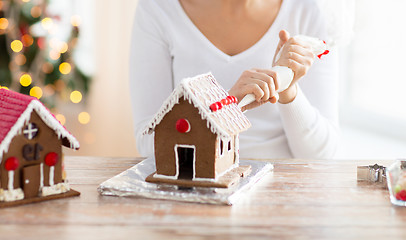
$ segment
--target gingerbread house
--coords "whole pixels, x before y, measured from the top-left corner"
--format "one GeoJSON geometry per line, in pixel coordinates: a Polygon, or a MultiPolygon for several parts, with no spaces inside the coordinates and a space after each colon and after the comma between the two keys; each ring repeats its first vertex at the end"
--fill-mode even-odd
{"type": "Polygon", "coordinates": [[[26,200],[29,202],[35,200],[36,201],[55,198],[79,194],[78,192],[71,190],[65,179],[63,167],[62,145],[74,149],[79,149],[79,143],[75,138],[49,111],[38,99],[9,90],[4,89],[0,89],[0,204],[8,202],[16,202],[26,200]]]}
{"type": "Polygon", "coordinates": [[[247,129],[251,126],[249,121],[237,106],[237,99],[233,96],[229,96],[210,73],[191,78],[183,79],[165,102],[146,128],[143,134],[155,133],[154,140],[156,171],[148,177],[145,181],[160,183],[168,183],[187,186],[228,187],[250,171],[250,166],[239,166],[239,133],[247,129]]]}

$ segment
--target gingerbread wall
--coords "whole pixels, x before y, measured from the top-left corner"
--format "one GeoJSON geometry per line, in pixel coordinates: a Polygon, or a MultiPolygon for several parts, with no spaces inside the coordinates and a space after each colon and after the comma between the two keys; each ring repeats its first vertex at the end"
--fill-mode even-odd
{"type": "Polygon", "coordinates": [[[171,111],[167,113],[160,123],[155,129],[155,153],[157,172],[159,174],[170,176],[176,176],[176,166],[175,145],[177,144],[194,145],[196,148],[195,152],[196,160],[195,169],[196,167],[196,177],[201,178],[215,178],[216,150],[216,135],[211,132],[209,128],[207,128],[207,121],[202,119],[197,108],[182,98],[179,103],[174,106],[171,111]],[[189,133],[181,133],[176,130],[176,124],[177,120],[182,118],[187,119],[192,127],[189,133]]]}
{"type": "MultiPolygon", "coordinates": [[[[49,173],[50,167],[45,164],[44,161],[46,155],[51,152],[55,152],[59,155],[59,159],[55,166],[54,179],[55,184],[62,182],[62,151],[61,146],[62,140],[58,138],[55,132],[45,124],[35,111],[33,111],[29,123],[35,123],[39,130],[37,135],[32,139],[26,138],[22,132],[14,137],[10,145],[8,152],[3,155],[0,167],[1,188],[8,189],[8,172],[4,166],[6,160],[10,157],[16,157],[19,161],[19,166],[14,173],[14,188],[23,188],[22,177],[22,172],[25,167],[42,164],[43,162],[44,186],[49,186],[49,173]],[[28,144],[32,146],[31,151],[23,153],[24,146],[28,144]]],[[[22,128],[24,129],[26,125],[22,128]]]]}
{"type": "Polygon", "coordinates": [[[217,138],[217,149],[216,154],[218,159],[215,164],[216,170],[216,176],[217,176],[227,170],[234,164],[235,158],[235,138],[234,136],[227,140],[229,140],[229,142],[227,142],[223,141],[223,147],[222,145],[223,151],[221,155],[220,142],[220,138],[217,138]]]}

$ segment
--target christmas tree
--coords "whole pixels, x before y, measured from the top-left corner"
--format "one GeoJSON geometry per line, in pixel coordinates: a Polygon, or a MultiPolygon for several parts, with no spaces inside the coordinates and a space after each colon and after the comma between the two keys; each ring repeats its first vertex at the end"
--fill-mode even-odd
{"type": "Polygon", "coordinates": [[[51,14],[47,9],[49,2],[46,0],[0,0],[0,87],[5,87],[29,95],[36,97],[42,101],[51,110],[56,107],[58,102],[70,101],[77,103],[81,101],[83,96],[88,92],[90,78],[83,73],[78,66],[74,65],[73,54],[74,48],[78,40],[80,20],[80,16],[73,16],[71,17],[69,26],[63,25],[65,32],[67,27],[69,31],[67,35],[63,36],[59,33],[62,23],[60,16],[51,14]]]}

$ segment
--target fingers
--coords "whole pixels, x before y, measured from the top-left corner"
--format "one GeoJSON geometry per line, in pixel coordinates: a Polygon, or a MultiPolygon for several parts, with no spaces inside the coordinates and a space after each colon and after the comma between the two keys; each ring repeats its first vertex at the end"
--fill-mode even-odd
{"type": "Polygon", "coordinates": [[[265,102],[274,97],[278,94],[277,93],[276,91],[277,87],[275,83],[278,83],[273,79],[276,79],[276,73],[272,71],[264,69],[251,69],[253,70],[248,70],[243,73],[247,75],[248,75],[250,81],[247,85],[247,90],[255,95],[258,102],[261,101],[265,102]]]}
{"type": "Polygon", "coordinates": [[[237,97],[240,102],[246,95],[251,93],[254,94],[256,101],[248,105],[247,105],[246,109],[254,108],[268,102],[275,103],[279,100],[279,96],[276,90],[279,85],[277,79],[277,75],[274,71],[266,69],[251,69],[243,72],[240,77],[237,81],[229,91],[229,94],[237,97]]]}
{"type": "Polygon", "coordinates": [[[294,81],[304,76],[307,72],[313,63],[315,58],[315,56],[312,50],[311,46],[306,43],[301,41],[300,39],[290,38],[282,50],[281,56],[276,65],[286,66],[293,70],[295,76],[294,81]]]}
{"type": "Polygon", "coordinates": [[[280,52],[284,44],[289,40],[290,36],[290,34],[285,30],[281,30],[279,33],[279,37],[280,39],[276,49],[275,54],[273,59],[273,63],[274,63],[279,59],[277,59],[280,52]]]}
{"type": "Polygon", "coordinates": [[[280,38],[277,48],[277,52],[281,49],[284,44],[290,39],[290,34],[285,30],[281,30],[279,33],[279,38],[280,38]]]}
{"type": "Polygon", "coordinates": [[[285,30],[281,30],[279,33],[280,42],[281,41],[282,41],[286,42],[290,37],[290,36],[289,32],[285,30]]]}
{"type": "Polygon", "coordinates": [[[289,45],[284,48],[285,53],[289,54],[290,53],[295,53],[302,56],[312,58],[316,57],[315,56],[310,46],[300,45],[295,42],[292,41],[289,45]]]}
{"type": "Polygon", "coordinates": [[[314,58],[306,56],[301,55],[294,52],[291,52],[288,59],[283,59],[278,63],[282,66],[286,66],[291,69],[294,73],[295,74],[295,78],[299,78],[305,75],[310,68],[313,63],[314,59],[314,58]]]}
{"type": "Polygon", "coordinates": [[[276,72],[268,69],[259,69],[256,68],[252,69],[258,72],[261,72],[269,76],[272,81],[269,83],[268,84],[274,85],[274,89],[277,90],[278,90],[280,85],[279,82],[278,77],[276,72]]]}

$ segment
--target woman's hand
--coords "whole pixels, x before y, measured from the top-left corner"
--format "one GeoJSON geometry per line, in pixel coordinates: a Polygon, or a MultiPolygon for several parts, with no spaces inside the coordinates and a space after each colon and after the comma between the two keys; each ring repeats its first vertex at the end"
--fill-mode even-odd
{"type": "Polygon", "coordinates": [[[276,91],[278,88],[278,83],[277,79],[276,72],[266,69],[253,69],[244,71],[233,87],[229,90],[229,94],[235,96],[240,102],[246,95],[251,93],[255,95],[256,101],[243,107],[242,110],[243,111],[254,108],[268,102],[275,103],[278,101],[278,94],[276,91]]]}
{"type": "Polygon", "coordinates": [[[315,58],[315,56],[312,51],[312,48],[307,43],[294,38],[290,36],[288,32],[282,29],[279,34],[280,39],[275,56],[281,51],[280,57],[276,62],[274,58],[274,66],[285,66],[290,68],[294,73],[294,77],[289,87],[284,91],[279,94],[279,103],[288,103],[292,102],[295,98],[297,94],[297,89],[296,84],[300,78],[304,76],[312,65],[315,58]]]}

